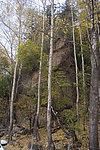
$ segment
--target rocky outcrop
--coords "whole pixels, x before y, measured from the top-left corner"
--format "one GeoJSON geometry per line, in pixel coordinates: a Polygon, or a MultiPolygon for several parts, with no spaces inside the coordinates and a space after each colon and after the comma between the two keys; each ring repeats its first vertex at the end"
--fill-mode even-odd
{"type": "Polygon", "coordinates": [[[38,72],[32,72],[34,73],[30,75],[26,73],[27,74],[22,75],[22,80],[21,83],[22,81],[22,86],[25,88],[33,88],[36,84],[37,86],[38,80],[38,72]]]}
{"type": "MultiPolygon", "coordinates": [[[[57,101],[62,100],[65,98],[67,98],[71,100],[72,102],[75,97],[75,92],[73,84],[75,80],[75,70],[74,61],[72,53],[72,48],[70,43],[68,43],[62,38],[63,39],[58,39],[58,40],[55,45],[55,48],[53,54],[53,61],[52,59],[53,65],[53,69],[55,72],[58,71],[58,70],[63,72],[66,77],[66,81],[68,81],[69,82],[71,86],[69,87],[65,87],[60,90],[62,91],[59,91],[60,95],[61,96],[57,98],[55,99],[53,96],[52,98],[55,102],[56,103],[56,99],[57,99],[57,101]],[[62,93],[63,91],[63,95],[62,93]]],[[[22,76],[22,82],[23,88],[27,88],[34,89],[34,88],[38,83],[38,72],[32,72],[34,73],[30,75],[28,74],[27,73],[22,76]]],[[[39,115],[39,119],[38,123],[40,127],[42,127],[46,126],[46,105],[44,106],[45,105],[41,106],[40,114],[39,115]]],[[[71,105],[68,105],[68,106],[64,104],[64,108],[62,103],[61,101],[61,105],[58,110],[61,109],[61,110],[66,109],[70,107],[71,109],[71,105]]],[[[17,117],[20,121],[21,123],[21,118],[19,117],[17,117]]],[[[20,112],[15,113],[19,116],[20,112]]],[[[27,96],[29,96],[28,94],[27,96]]]]}
{"type": "Polygon", "coordinates": [[[63,71],[66,77],[66,79],[71,85],[71,87],[69,88],[65,88],[64,91],[64,96],[69,98],[73,100],[75,99],[75,91],[73,83],[75,82],[75,68],[73,54],[72,50],[72,46],[71,44],[64,41],[64,39],[58,39],[57,43],[56,44],[56,49],[54,49],[53,58],[53,66],[56,72],[56,70],[58,70],[63,71]]]}
{"type": "Polygon", "coordinates": [[[34,72],[32,76],[32,88],[37,85],[38,81],[38,76],[39,76],[38,72],[34,72]]]}
{"type": "Polygon", "coordinates": [[[30,75],[26,73],[27,74],[22,74],[22,76],[21,83],[23,88],[30,88],[32,84],[32,75],[30,75]]]}
{"type": "Polygon", "coordinates": [[[53,66],[58,67],[60,64],[60,67],[64,67],[64,65],[67,70],[68,70],[70,66],[71,68],[74,67],[74,62],[72,54],[72,47],[70,43],[68,43],[63,39],[58,39],[58,40],[55,47],[53,54],[53,61],[52,59],[53,63],[53,66]]]}

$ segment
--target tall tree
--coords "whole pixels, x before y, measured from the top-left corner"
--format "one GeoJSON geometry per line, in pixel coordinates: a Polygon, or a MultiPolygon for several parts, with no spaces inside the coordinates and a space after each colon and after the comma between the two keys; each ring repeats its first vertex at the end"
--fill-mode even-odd
{"type": "MultiPolygon", "coordinates": [[[[16,95],[15,96],[15,91],[16,89],[16,93],[17,95],[18,84],[21,72],[22,67],[21,66],[19,70],[19,75],[17,85],[16,87],[16,80],[17,72],[18,62],[19,60],[18,55],[17,55],[15,67],[14,69],[13,82],[11,95],[10,106],[10,121],[9,136],[9,143],[12,139],[12,135],[13,127],[13,112],[14,114],[13,109],[14,98],[16,95]]],[[[22,30],[21,32],[22,28],[22,13],[24,6],[24,5],[26,1],[21,1],[21,3],[17,0],[16,1],[16,3],[17,7],[16,12],[18,19],[18,24],[19,22],[18,27],[18,47],[19,47],[21,43],[21,39],[22,35],[21,36],[22,30]]],[[[20,65],[22,66],[22,64],[20,65]]]]}
{"type": "Polygon", "coordinates": [[[98,64],[98,39],[97,28],[97,24],[95,24],[95,0],[90,0],[90,13],[91,19],[90,17],[91,21],[91,78],[90,95],[90,106],[89,123],[89,149],[92,150],[99,150],[98,133],[98,98],[99,100],[98,87],[99,80],[98,75],[99,71],[98,64]]]}
{"type": "MultiPolygon", "coordinates": [[[[41,80],[41,76],[42,62],[43,53],[44,39],[44,27],[45,23],[44,25],[45,21],[45,10],[46,0],[44,0],[44,3],[42,0],[44,10],[43,11],[43,23],[42,36],[41,47],[41,51],[40,62],[39,71],[38,84],[38,98],[37,109],[36,118],[35,116],[34,130],[35,135],[37,138],[37,126],[39,114],[40,108],[40,92],[41,80]]],[[[32,139],[31,150],[32,150],[33,144],[33,136],[32,139]]]]}
{"type": "MultiPolygon", "coordinates": [[[[85,89],[86,86],[85,81],[85,69],[84,60],[83,47],[82,35],[81,26],[81,18],[79,17],[81,17],[79,13],[80,9],[79,2],[78,3],[78,8],[79,22],[79,32],[80,38],[81,52],[82,66],[82,77],[83,85],[82,90],[83,88],[82,92],[83,90],[83,95],[84,107],[84,111],[85,113],[85,108],[86,106],[85,107],[86,103],[86,99],[85,92],[86,94],[85,89]]],[[[85,131],[85,115],[84,113],[84,116],[83,125],[85,131]]]]}
{"type": "MultiPolygon", "coordinates": [[[[45,0],[43,5],[44,9],[43,14],[43,26],[42,35],[41,48],[41,52],[40,63],[39,72],[38,85],[38,99],[37,112],[36,119],[37,117],[36,121],[37,122],[39,114],[40,106],[40,90],[41,80],[41,76],[42,62],[43,49],[44,43],[44,28],[45,14],[45,10],[46,0],[45,0]]],[[[36,123],[36,124],[37,124],[38,123],[36,123]]],[[[35,124],[35,126],[36,126],[36,125],[35,124]]]]}
{"type": "Polygon", "coordinates": [[[9,134],[9,143],[12,139],[12,135],[13,127],[13,108],[14,94],[15,90],[16,78],[17,68],[18,64],[18,60],[17,58],[14,70],[13,83],[11,95],[10,106],[10,121],[9,134]]]}
{"type": "Polygon", "coordinates": [[[76,76],[76,92],[77,96],[76,100],[76,104],[77,118],[78,121],[79,117],[79,109],[78,111],[79,107],[78,109],[79,105],[78,107],[79,103],[78,105],[79,101],[79,93],[78,80],[78,69],[77,60],[76,51],[75,38],[75,26],[74,22],[73,9],[73,4],[71,0],[71,9],[72,21],[73,35],[73,39],[74,53],[75,64],[76,76]]]}
{"type": "Polygon", "coordinates": [[[50,50],[49,59],[49,63],[48,78],[48,99],[47,114],[47,139],[48,137],[47,142],[47,150],[54,150],[55,149],[54,144],[52,139],[51,126],[51,79],[52,67],[52,63],[53,49],[53,34],[54,20],[54,0],[51,0],[51,28],[50,43],[50,50]]]}

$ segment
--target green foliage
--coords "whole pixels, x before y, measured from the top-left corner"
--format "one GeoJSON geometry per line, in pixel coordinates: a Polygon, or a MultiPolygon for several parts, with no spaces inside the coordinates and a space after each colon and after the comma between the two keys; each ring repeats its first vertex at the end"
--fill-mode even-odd
{"type": "Polygon", "coordinates": [[[76,116],[71,109],[64,109],[61,114],[65,119],[65,124],[67,128],[71,130],[72,129],[74,128],[74,123],[76,120],[76,116]]]}
{"type": "Polygon", "coordinates": [[[69,79],[68,81],[67,79],[64,72],[62,71],[53,71],[52,76],[52,96],[54,100],[55,105],[58,107],[62,106],[66,104],[67,106],[67,104],[70,105],[72,101],[71,101],[69,97],[66,97],[66,91],[70,90],[71,86],[69,79]]]}
{"type": "Polygon", "coordinates": [[[64,37],[64,39],[71,40],[72,34],[71,36],[72,31],[70,27],[71,27],[71,13],[70,6],[66,4],[62,6],[62,9],[60,13],[58,13],[55,19],[55,30],[54,31],[55,35],[55,39],[58,39],[64,37]]]}
{"type": "Polygon", "coordinates": [[[77,135],[81,135],[83,130],[83,127],[81,123],[80,122],[76,122],[75,125],[75,130],[77,135]]]}
{"type": "MultiPolygon", "coordinates": [[[[82,72],[81,72],[78,74],[78,79],[79,79],[80,98],[82,101],[85,98],[85,101],[87,101],[87,95],[89,91],[88,86],[86,85],[86,80],[85,80],[85,84],[83,88],[83,75],[82,75],[82,72]]],[[[86,79],[86,78],[85,79],[86,79]]]]}
{"type": "Polygon", "coordinates": [[[52,83],[55,83],[55,81],[59,88],[60,87],[65,87],[70,88],[71,86],[70,81],[69,83],[69,79],[68,81],[67,79],[64,72],[62,71],[58,71],[60,70],[56,71],[54,70],[52,74],[52,83]]]}
{"type": "Polygon", "coordinates": [[[47,106],[48,93],[48,89],[47,91],[48,87],[47,84],[47,80],[43,81],[42,80],[41,87],[41,105],[45,106],[46,104],[47,106]]]}
{"type": "Polygon", "coordinates": [[[6,119],[7,120],[6,116],[7,118],[7,112],[9,105],[8,106],[9,100],[9,95],[11,88],[9,85],[10,85],[10,81],[9,83],[10,79],[9,75],[4,76],[0,77],[0,120],[1,124],[3,121],[4,123],[6,119]]]}
{"type": "Polygon", "coordinates": [[[76,116],[71,109],[69,110],[70,109],[66,110],[68,109],[64,110],[63,109],[63,113],[66,119],[65,120],[67,124],[68,124],[72,123],[76,121],[76,116]]]}
{"type": "MultiPolygon", "coordinates": [[[[72,100],[68,97],[66,97],[66,90],[70,90],[71,86],[70,82],[67,79],[63,71],[57,71],[53,70],[52,75],[52,102],[53,104],[56,108],[57,109],[61,108],[59,107],[68,106],[66,105],[71,106],[72,104],[72,100]]],[[[46,105],[47,104],[48,94],[48,85],[47,80],[48,82],[47,78],[48,74],[48,67],[47,69],[46,65],[42,71],[42,75],[41,90],[41,103],[42,105],[46,105]]]]}
{"type": "Polygon", "coordinates": [[[19,47],[19,52],[18,50],[19,58],[21,58],[22,63],[23,67],[23,70],[24,72],[33,73],[33,71],[37,71],[39,67],[39,55],[40,57],[39,53],[40,55],[39,49],[40,48],[36,46],[35,43],[30,40],[27,41],[19,47]]]}
{"type": "Polygon", "coordinates": [[[5,109],[8,109],[6,107],[6,103],[5,105],[6,101],[4,99],[0,98],[0,122],[2,123],[3,120],[5,116],[5,109]]]}
{"type": "Polygon", "coordinates": [[[56,103],[56,104],[58,107],[65,106],[67,105],[72,106],[72,100],[66,97],[67,98],[59,99],[56,103]]]}
{"type": "Polygon", "coordinates": [[[8,73],[8,70],[10,65],[9,60],[7,56],[7,52],[5,51],[3,51],[5,50],[0,47],[0,76],[2,76],[7,73],[8,73]]]}
{"type": "Polygon", "coordinates": [[[61,115],[64,119],[64,123],[66,127],[69,131],[71,131],[75,130],[76,135],[79,136],[81,133],[82,135],[83,128],[81,123],[79,122],[77,122],[77,118],[74,111],[71,109],[64,109],[61,113],[61,115]]]}
{"type": "Polygon", "coordinates": [[[10,88],[9,83],[10,85],[9,81],[10,79],[9,75],[5,75],[7,76],[2,76],[0,79],[0,97],[4,98],[8,98],[9,97],[9,93],[10,89],[8,88],[10,88]]]}

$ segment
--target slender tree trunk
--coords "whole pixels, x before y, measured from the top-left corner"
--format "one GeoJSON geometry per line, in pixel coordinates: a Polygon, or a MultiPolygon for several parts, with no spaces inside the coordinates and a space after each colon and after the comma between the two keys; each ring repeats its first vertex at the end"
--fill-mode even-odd
{"type": "Polygon", "coordinates": [[[75,32],[74,21],[73,14],[72,1],[71,2],[71,10],[72,20],[73,34],[73,39],[74,53],[75,64],[76,74],[76,92],[77,96],[76,101],[76,106],[77,116],[77,120],[79,120],[79,109],[78,111],[79,107],[78,109],[79,105],[78,107],[79,99],[79,93],[78,80],[78,70],[77,61],[76,52],[75,39],[75,32]]]}
{"type": "Polygon", "coordinates": [[[96,0],[96,18],[98,31],[98,38],[100,43],[100,20],[99,22],[100,18],[100,17],[98,13],[100,6],[100,4],[98,0],[96,0]]]}
{"type": "MultiPolygon", "coordinates": [[[[81,52],[82,66],[82,74],[83,88],[82,86],[83,91],[82,89],[83,94],[84,108],[84,113],[83,126],[85,132],[85,115],[87,114],[85,114],[86,100],[86,94],[85,90],[86,86],[85,81],[85,73],[84,60],[83,48],[83,44],[81,30],[81,26],[80,21],[81,23],[80,17],[80,13],[79,16],[79,32],[80,38],[81,52]]],[[[79,3],[78,4],[78,12],[80,10],[79,3]]]]}
{"type": "MultiPolygon", "coordinates": [[[[37,126],[39,114],[40,108],[40,91],[41,81],[41,77],[42,63],[43,52],[44,40],[44,30],[45,16],[45,10],[46,0],[44,1],[44,5],[43,18],[43,27],[42,31],[43,29],[42,34],[41,48],[41,52],[40,63],[39,72],[38,85],[38,99],[37,108],[37,112],[35,117],[34,130],[33,128],[34,134],[38,140],[37,136],[38,136],[37,126]]],[[[31,150],[32,150],[33,144],[33,138],[32,136],[31,150]]]]}
{"type": "MultiPolygon", "coordinates": [[[[42,42],[41,42],[41,57],[40,57],[39,78],[38,78],[38,104],[37,104],[37,119],[39,115],[39,110],[40,110],[40,86],[41,86],[41,69],[42,69],[43,46],[44,46],[44,19],[45,19],[45,6],[46,4],[44,4],[44,12],[43,12],[43,31],[42,31],[42,42]]],[[[45,0],[46,1],[46,0],[45,0]]],[[[46,2],[45,3],[46,3],[46,2]]]]}
{"type": "MultiPolygon", "coordinates": [[[[12,135],[13,127],[13,114],[14,116],[13,111],[13,107],[14,97],[16,85],[16,80],[17,70],[18,62],[18,58],[16,58],[16,62],[14,72],[13,83],[11,96],[10,107],[10,123],[9,136],[9,143],[12,139],[12,135]]],[[[19,33],[18,38],[18,46],[20,46],[21,42],[21,17],[22,9],[21,12],[19,14],[19,29],[18,33],[19,31],[18,35],[19,33]]],[[[20,4],[19,3],[19,5],[20,5],[20,4]]]]}
{"type": "Polygon", "coordinates": [[[16,85],[15,98],[15,102],[16,100],[16,99],[18,91],[18,87],[21,75],[22,67],[22,61],[20,64],[18,77],[16,85]]]}
{"type": "Polygon", "coordinates": [[[13,108],[14,94],[15,90],[16,78],[17,69],[18,63],[18,58],[16,61],[14,72],[13,83],[11,96],[10,105],[10,121],[9,134],[9,143],[12,139],[12,135],[13,125],[13,108]]]}
{"type": "Polygon", "coordinates": [[[85,130],[85,114],[86,116],[85,112],[86,108],[85,110],[86,106],[86,95],[85,88],[86,90],[85,78],[85,74],[84,61],[83,49],[82,45],[83,43],[82,42],[81,29],[79,25],[79,27],[80,40],[81,48],[81,52],[82,66],[82,74],[83,86],[83,91],[82,89],[83,93],[84,109],[84,117],[83,122],[84,132],[85,130]]]}
{"type": "Polygon", "coordinates": [[[98,90],[98,82],[99,84],[98,75],[99,71],[97,70],[99,70],[98,65],[98,43],[97,32],[97,28],[94,22],[95,17],[94,14],[95,16],[94,9],[94,0],[90,0],[90,4],[91,12],[90,10],[91,18],[91,68],[92,66],[91,71],[91,78],[90,95],[90,106],[89,123],[89,150],[99,150],[98,133],[98,101],[99,97],[98,90]]]}
{"type": "MultiPolygon", "coordinates": [[[[19,84],[21,76],[22,66],[22,62],[21,62],[19,67],[18,78],[16,82],[15,94],[14,98],[14,102],[17,102],[18,89],[19,84]]],[[[16,110],[16,106],[14,106],[14,118],[17,124],[16,110]]]]}
{"type": "MultiPolygon", "coordinates": [[[[86,27],[87,31],[86,29],[87,33],[89,44],[90,46],[90,36],[88,26],[89,26],[88,22],[88,18],[86,10],[86,4],[84,4],[85,10],[86,23],[86,27]]],[[[90,47],[90,51],[91,53],[91,49],[90,47]]]]}
{"type": "Polygon", "coordinates": [[[52,67],[52,63],[53,49],[53,25],[54,11],[54,0],[51,0],[51,29],[50,44],[50,49],[49,60],[49,64],[48,79],[48,99],[47,114],[47,150],[54,150],[55,149],[54,144],[52,139],[51,126],[51,77],[52,67]]]}

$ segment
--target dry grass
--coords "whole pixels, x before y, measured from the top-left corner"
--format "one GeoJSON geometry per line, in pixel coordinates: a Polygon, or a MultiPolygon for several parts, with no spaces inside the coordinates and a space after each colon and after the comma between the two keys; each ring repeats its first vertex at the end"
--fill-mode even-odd
{"type": "MultiPolygon", "coordinates": [[[[17,137],[13,137],[13,139],[11,143],[4,147],[8,149],[6,150],[27,150],[27,148],[30,141],[31,143],[32,137],[32,135],[17,135],[17,137]]],[[[68,140],[66,139],[64,134],[61,129],[59,130],[55,133],[53,135],[53,140],[55,144],[57,149],[62,149],[69,141],[71,144],[72,140],[73,139],[68,140]]],[[[41,140],[37,143],[35,139],[34,142],[36,144],[42,145],[44,150],[46,149],[47,141],[47,137],[46,130],[42,128],[42,129],[39,130],[41,140]]],[[[2,139],[6,139],[7,141],[7,137],[3,137],[2,139]]]]}
{"type": "MultiPolygon", "coordinates": [[[[6,146],[4,147],[7,148],[7,150],[27,150],[27,148],[30,141],[31,143],[32,137],[32,135],[20,135],[22,134],[18,135],[14,137],[13,136],[13,141],[9,144],[6,146]]],[[[65,138],[65,135],[61,129],[58,129],[60,130],[56,130],[58,131],[52,134],[54,143],[57,149],[62,150],[64,150],[64,146],[68,144],[69,142],[71,146],[72,144],[72,138],[70,139],[65,138]]],[[[35,139],[34,140],[34,144],[38,144],[43,146],[43,150],[46,150],[47,140],[47,134],[46,129],[42,128],[38,130],[40,131],[39,132],[41,140],[37,143],[35,139]]],[[[88,145],[89,141],[88,134],[88,129],[85,135],[85,137],[81,136],[77,137],[81,140],[82,144],[81,148],[78,149],[81,150],[88,150],[88,145]]],[[[9,137],[5,136],[7,137],[3,137],[1,138],[7,140],[7,138],[9,137]]],[[[100,127],[99,125],[99,129],[100,131],[100,127]]],[[[100,137],[100,134],[99,135],[100,137]]]]}

